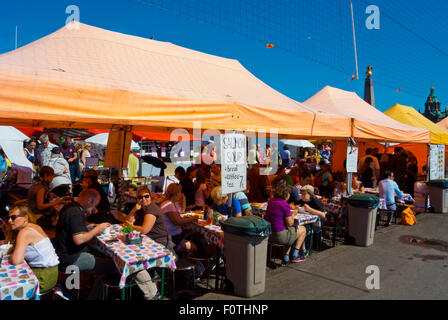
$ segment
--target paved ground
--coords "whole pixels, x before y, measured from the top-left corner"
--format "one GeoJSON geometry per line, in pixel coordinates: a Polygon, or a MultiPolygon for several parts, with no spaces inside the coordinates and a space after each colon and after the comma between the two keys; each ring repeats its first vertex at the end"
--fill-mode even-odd
{"type": "MultiPolygon", "coordinates": [[[[323,299],[442,299],[448,299],[448,215],[436,214],[422,214],[417,216],[418,224],[413,226],[393,225],[376,232],[374,244],[370,247],[361,247],[342,245],[314,254],[305,262],[267,271],[265,293],[252,299],[312,300],[323,299]],[[366,290],[366,283],[367,275],[366,268],[370,265],[375,265],[379,267],[380,273],[380,290],[366,290]],[[427,239],[426,244],[410,244],[404,241],[402,237],[407,235],[427,239]],[[428,238],[436,241],[428,243],[428,238]]],[[[243,299],[235,296],[216,293],[209,293],[196,299],[201,300],[243,299]]]]}

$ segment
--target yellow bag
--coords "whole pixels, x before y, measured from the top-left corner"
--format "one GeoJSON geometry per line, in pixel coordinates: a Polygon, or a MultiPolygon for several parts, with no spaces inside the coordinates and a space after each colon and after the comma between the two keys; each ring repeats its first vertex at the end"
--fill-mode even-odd
{"type": "Polygon", "coordinates": [[[401,223],[404,225],[411,225],[411,226],[417,223],[417,221],[415,215],[415,214],[412,209],[408,207],[401,213],[401,223]]]}

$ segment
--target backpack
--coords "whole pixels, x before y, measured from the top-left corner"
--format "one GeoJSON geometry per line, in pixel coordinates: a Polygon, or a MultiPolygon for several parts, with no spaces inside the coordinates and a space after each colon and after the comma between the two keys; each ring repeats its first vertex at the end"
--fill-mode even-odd
{"type": "Polygon", "coordinates": [[[411,225],[411,226],[417,223],[417,221],[414,213],[412,209],[410,208],[406,208],[403,212],[402,210],[401,219],[401,223],[404,225],[411,225]]]}

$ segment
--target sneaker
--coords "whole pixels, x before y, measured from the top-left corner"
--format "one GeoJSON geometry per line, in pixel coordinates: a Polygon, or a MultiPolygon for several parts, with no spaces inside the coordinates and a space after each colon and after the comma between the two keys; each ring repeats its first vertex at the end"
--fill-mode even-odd
{"type": "Polygon", "coordinates": [[[75,300],[74,298],[63,285],[59,285],[55,287],[54,294],[55,294],[65,300],[75,300]]]}
{"type": "Polygon", "coordinates": [[[299,255],[303,257],[307,257],[309,254],[308,250],[304,249],[305,250],[300,250],[300,251],[299,255]]]}
{"type": "Polygon", "coordinates": [[[153,298],[150,300],[160,300],[161,296],[161,295],[158,291],[153,298]]]}
{"type": "Polygon", "coordinates": [[[282,264],[286,265],[290,263],[290,260],[289,255],[284,255],[284,257],[282,261],[282,264]]]}
{"type": "Polygon", "coordinates": [[[304,257],[300,255],[299,255],[296,257],[293,256],[291,260],[292,263],[298,263],[306,260],[305,257],[304,257]]]}

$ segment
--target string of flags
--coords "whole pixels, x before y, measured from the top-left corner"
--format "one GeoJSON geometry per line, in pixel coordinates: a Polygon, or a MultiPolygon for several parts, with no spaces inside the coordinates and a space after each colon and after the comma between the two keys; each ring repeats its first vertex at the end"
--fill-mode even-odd
{"type": "Polygon", "coordinates": [[[265,46],[268,48],[273,48],[276,46],[273,44],[269,43],[265,46]]]}

